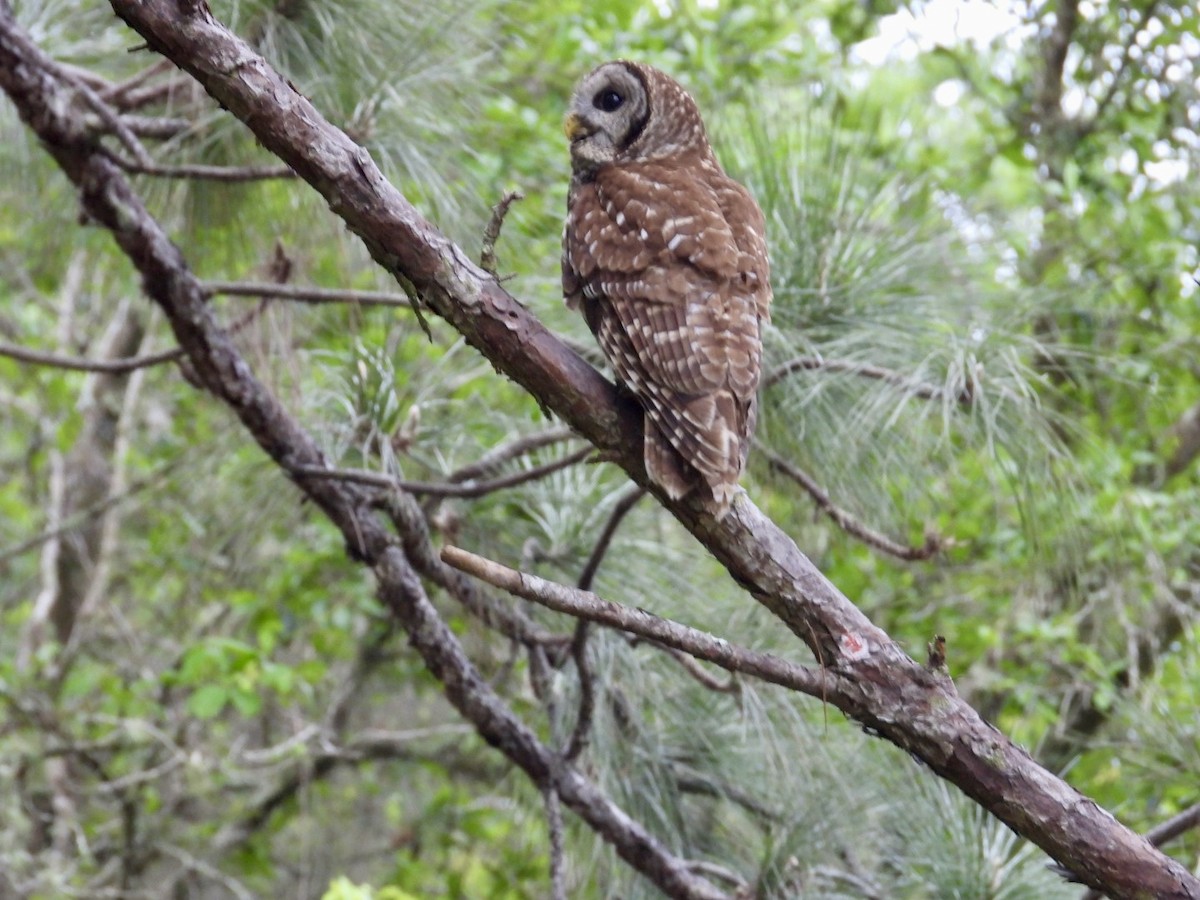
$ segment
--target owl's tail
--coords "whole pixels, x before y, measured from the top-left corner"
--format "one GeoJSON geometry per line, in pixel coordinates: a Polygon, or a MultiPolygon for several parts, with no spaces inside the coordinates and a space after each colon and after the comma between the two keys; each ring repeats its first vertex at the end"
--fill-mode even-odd
{"type": "Polygon", "coordinates": [[[705,504],[718,520],[725,516],[738,489],[738,481],[746,459],[742,446],[746,442],[730,427],[733,416],[720,415],[717,411],[732,412],[721,408],[733,402],[732,395],[719,393],[696,398],[669,413],[659,409],[648,410],[644,420],[644,460],[650,478],[662,487],[671,499],[679,499],[702,483],[712,500],[705,504]]]}
{"type": "Polygon", "coordinates": [[[644,462],[650,479],[662,487],[672,500],[679,500],[697,485],[696,473],[685,464],[680,454],[664,436],[648,413],[644,418],[644,462]]]}

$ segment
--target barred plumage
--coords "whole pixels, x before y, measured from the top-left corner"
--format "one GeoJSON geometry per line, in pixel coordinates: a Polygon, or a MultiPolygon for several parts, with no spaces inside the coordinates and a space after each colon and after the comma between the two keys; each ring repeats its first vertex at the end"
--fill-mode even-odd
{"type": "Polygon", "coordinates": [[[646,65],[619,60],[602,65],[583,78],[573,96],[565,127],[570,140],[573,169],[563,241],[563,292],[569,307],[580,308],[619,379],[633,392],[645,409],[645,462],[649,476],[675,499],[703,483],[718,517],[726,514],[743,470],[754,428],[761,363],[761,323],[769,318],[771,292],[763,215],[747,190],[724,174],[709,144],[695,101],[672,78],[646,65]]]}

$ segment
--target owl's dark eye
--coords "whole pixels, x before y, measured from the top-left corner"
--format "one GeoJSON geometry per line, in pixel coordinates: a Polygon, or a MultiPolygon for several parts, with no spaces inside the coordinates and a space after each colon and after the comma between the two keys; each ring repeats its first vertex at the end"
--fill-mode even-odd
{"type": "Polygon", "coordinates": [[[593,104],[595,108],[605,112],[612,112],[619,108],[624,102],[624,97],[619,93],[612,89],[605,89],[596,93],[593,99],[593,104]]]}

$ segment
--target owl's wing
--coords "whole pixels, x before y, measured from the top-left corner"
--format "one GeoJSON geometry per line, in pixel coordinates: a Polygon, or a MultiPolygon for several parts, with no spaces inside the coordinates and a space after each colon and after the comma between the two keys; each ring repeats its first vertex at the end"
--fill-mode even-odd
{"type": "Polygon", "coordinates": [[[748,194],[714,165],[696,161],[694,178],[683,175],[693,166],[646,163],[601,169],[592,183],[574,185],[564,244],[564,291],[568,299],[597,301],[614,314],[640,366],[640,379],[683,394],[702,394],[727,388],[743,399],[756,391],[760,359],[759,321],[768,306],[770,292],[761,214],[748,194]]]}
{"type": "Polygon", "coordinates": [[[766,223],[762,211],[749,192],[743,185],[724,176],[713,184],[718,203],[727,222],[739,223],[739,227],[732,228],[733,237],[739,253],[737,272],[751,273],[748,279],[748,287],[754,299],[760,320],[770,322],[770,306],[773,295],[770,278],[770,264],[766,238],[766,223]]]}
{"type": "Polygon", "coordinates": [[[681,471],[673,452],[695,469],[711,487],[726,485],[730,495],[744,464],[757,407],[753,390],[746,394],[735,393],[725,384],[712,386],[719,379],[696,377],[689,362],[704,351],[688,343],[697,339],[685,328],[653,332],[653,327],[633,320],[638,315],[681,312],[683,307],[620,301],[597,301],[594,329],[600,345],[618,377],[641,401],[649,424],[645,433],[646,462],[653,478],[677,498],[687,491],[687,474],[681,471]],[[655,349],[648,351],[641,341],[649,341],[655,349]]]}
{"type": "Polygon", "coordinates": [[[647,415],[646,460],[653,478],[676,497],[686,490],[687,475],[679,470],[680,457],[700,474],[723,509],[728,504],[745,460],[755,415],[755,397],[761,369],[760,320],[769,309],[770,291],[762,217],[750,196],[715,166],[696,160],[671,167],[644,163],[602,169],[591,182],[573,184],[564,249],[564,287],[569,300],[582,301],[585,316],[620,380],[641,399],[647,415]]]}

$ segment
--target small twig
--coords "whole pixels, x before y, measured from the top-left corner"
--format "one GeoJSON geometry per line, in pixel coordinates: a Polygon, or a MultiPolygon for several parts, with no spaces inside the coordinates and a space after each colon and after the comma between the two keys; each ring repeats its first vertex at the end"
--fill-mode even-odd
{"type": "Polygon", "coordinates": [[[721,880],[731,885],[739,892],[738,896],[743,895],[739,893],[749,887],[744,878],[736,872],[724,866],[705,860],[689,860],[687,864],[690,870],[700,874],[721,880]]]}
{"type": "MultiPolygon", "coordinates": [[[[164,843],[155,844],[155,849],[177,860],[185,869],[210,880],[224,889],[237,900],[253,900],[254,894],[238,881],[214,866],[194,856],[184,849],[164,843]]],[[[179,876],[175,874],[173,882],[179,882],[179,876]]]]}
{"type": "Polygon", "coordinates": [[[765,457],[772,468],[799,484],[812,498],[818,507],[830,517],[843,531],[880,551],[907,561],[917,561],[929,559],[953,543],[931,531],[926,533],[924,543],[917,547],[899,543],[860,522],[847,512],[834,504],[827,492],[817,484],[815,480],[800,468],[756,441],[756,446],[765,457]]]}
{"type": "MultiPolygon", "coordinates": [[[[580,696],[575,726],[564,754],[565,760],[574,761],[587,746],[595,708],[595,688],[594,677],[587,654],[587,644],[589,628],[587,620],[580,620],[577,624],[571,647],[571,655],[575,662],[580,691],[580,696]]],[[[633,485],[618,499],[577,582],[577,589],[585,591],[590,590],[596,573],[621,522],[646,492],[642,487],[633,485]]]]}
{"type": "Polygon", "coordinates": [[[783,822],[788,817],[785,810],[769,807],[751,793],[740,789],[708,773],[699,771],[683,763],[675,762],[671,767],[675,784],[680,792],[726,800],[740,807],[762,821],[763,824],[768,826],[783,822]]]}
{"type": "MultiPolygon", "coordinates": [[[[67,370],[113,374],[122,374],[178,360],[184,356],[184,350],[178,347],[171,349],[127,358],[92,360],[40,351],[0,341],[0,357],[6,357],[22,362],[67,370]]],[[[238,333],[261,314],[262,308],[258,307],[227,326],[230,333],[238,333]]]]}
{"type": "Polygon", "coordinates": [[[97,784],[93,789],[100,796],[110,796],[117,795],[131,787],[155,781],[160,779],[183,766],[188,760],[188,754],[184,751],[180,750],[160,763],[148,768],[135,770],[117,778],[97,784]]]}
{"type": "Polygon", "coordinates": [[[1200,826],[1200,804],[1199,802],[1148,831],[1145,836],[1148,841],[1155,846],[1159,847],[1186,832],[1200,826]]]}
{"type": "MultiPolygon", "coordinates": [[[[155,117],[125,114],[119,118],[128,128],[130,132],[140,138],[149,138],[159,140],[169,140],[194,127],[194,123],[189,120],[181,118],[155,117]]],[[[111,126],[107,120],[102,120],[98,117],[94,120],[89,120],[89,128],[101,133],[111,133],[111,126]]]]}
{"type": "Polygon", "coordinates": [[[581,590],[590,590],[596,573],[604,557],[619,526],[625,517],[646,493],[645,489],[633,484],[616,502],[610,517],[601,533],[593,550],[585,566],[580,575],[576,586],[581,590]]]}
{"type": "Polygon", "coordinates": [[[53,540],[78,527],[90,519],[103,514],[113,506],[129,498],[148,487],[154,486],[174,469],[175,464],[168,464],[158,472],[130,484],[127,490],[107,497],[75,513],[58,525],[47,529],[34,536],[0,551],[0,568],[14,558],[49,540],[53,540]]]}
{"type": "Polygon", "coordinates": [[[454,546],[443,546],[440,557],[449,565],[515,595],[560,612],[634,634],[715,664],[730,671],[752,676],[818,698],[826,698],[838,676],[825,669],[816,669],[795,664],[774,655],[739,647],[700,630],[604,599],[599,596],[512,569],[454,546]]]}
{"type": "Polygon", "coordinates": [[[477,498],[496,491],[513,487],[536,480],[580,462],[587,458],[594,450],[589,446],[556,460],[502,477],[480,482],[461,484],[442,482],[433,483],[401,480],[384,474],[358,469],[332,469],[314,465],[296,465],[290,470],[293,475],[326,478],[401,490],[411,494],[442,497],[477,498]]]}
{"type": "Polygon", "coordinates": [[[587,652],[590,622],[581,618],[577,622],[571,646],[571,655],[575,663],[580,693],[575,724],[563,755],[566,762],[574,762],[586,747],[589,742],[595,707],[595,680],[587,652]]]}
{"type": "Polygon", "coordinates": [[[1131,31],[1122,49],[1122,54],[1115,71],[1111,70],[1112,79],[1105,93],[1097,103],[1096,109],[1092,117],[1076,125],[1076,134],[1080,140],[1094,130],[1124,84],[1124,74],[1128,70],[1132,57],[1132,50],[1156,11],[1157,0],[1152,0],[1141,13],[1139,25],[1131,31]]]}
{"type": "Polygon", "coordinates": [[[688,653],[665,645],[659,642],[642,638],[631,634],[625,634],[629,647],[643,645],[662,652],[680,664],[684,671],[703,687],[716,693],[734,694],[740,692],[740,684],[735,674],[730,674],[729,678],[722,680],[716,678],[702,667],[696,659],[688,653]]]}
{"type": "MultiPolygon", "coordinates": [[[[239,766],[255,767],[271,765],[279,761],[293,758],[297,755],[297,751],[322,734],[322,726],[315,723],[310,723],[303,726],[290,736],[271,746],[255,750],[237,750],[235,758],[239,766]]],[[[343,691],[338,691],[338,697],[343,696],[343,691]]]]}
{"type": "Polygon", "coordinates": [[[349,752],[362,756],[369,755],[380,756],[390,749],[400,748],[405,745],[435,737],[446,737],[461,740],[474,732],[469,725],[458,723],[447,723],[425,727],[399,730],[373,729],[365,729],[353,735],[343,749],[349,752]]]}
{"type": "MultiPolygon", "coordinates": [[[[1155,847],[1160,847],[1177,837],[1200,826],[1200,803],[1197,803],[1151,829],[1145,835],[1145,839],[1155,847]]],[[[1094,890],[1087,890],[1079,900],[1100,900],[1105,895],[1094,890]]]]}
{"type": "Polygon", "coordinates": [[[472,481],[494,472],[507,462],[542,448],[571,438],[575,434],[570,428],[561,427],[518,438],[510,443],[490,450],[475,462],[454,471],[445,479],[449,482],[456,483],[472,481]]]}
{"type": "Polygon", "coordinates": [[[47,65],[71,85],[131,154],[136,165],[152,165],[153,161],[149,153],[133,133],[122,120],[117,110],[111,106],[78,74],[78,70],[56,62],[51,62],[47,65]]]}
{"type": "Polygon", "coordinates": [[[106,102],[115,103],[125,94],[136,88],[140,87],[154,77],[174,69],[174,65],[169,60],[160,59],[124,81],[110,85],[101,91],[101,96],[106,102]]]}
{"type": "Polygon", "coordinates": [[[18,672],[26,672],[42,642],[46,624],[50,619],[52,610],[59,597],[60,585],[58,570],[62,534],[67,530],[63,528],[62,517],[65,506],[65,488],[66,478],[63,454],[53,447],[48,454],[49,484],[47,507],[47,530],[39,566],[41,586],[26,624],[17,654],[16,665],[18,672]]]}
{"type": "Polygon", "coordinates": [[[123,110],[135,109],[155,103],[169,96],[174,89],[184,86],[170,78],[161,83],[130,90],[113,98],[113,104],[123,110]]]}
{"type": "Polygon", "coordinates": [[[198,164],[170,165],[159,165],[150,160],[133,162],[125,159],[116,154],[109,154],[114,162],[124,170],[133,174],[142,174],[158,177],[217,181],[224,182],[242,182],[272,179],[296,178],[296,173],[286,165],[219,166],[198,164]]]}
{"type": "Polygon", "coordinates": [[[551,785],[543,787],[543,795],[546,812],[550,843],[550,871],[552,900],[567,900],[563,822],[560,801],[557,793],[551,785]]]}
{"type": "Polygon", "coordinates": [[[555,694],[551,687],[552,683],[551,667],[544,647],[540,645],[528,645],[527,650],[529,657],[529,681],[534,695],[543,706],[552,727],[557,718],[555,694]]]}
{"type": "Polygon", "coordinates": [[[204,290],[210,295],[268,297],[313,304],[345,303],[366,306],[411,307],[411,301],[405,296],[386,292],[340,289],[332,289],[284,284],[249,282],[208,281],[204,283],[204,290]]]}
{"type": "Polygon", "coordinates": [[[947,645],[946,638],[938,633],[927,645],[927,656],[926,667],[929,671],[944,674],[948,674],[946,651],[947,645]]]}
{"type": "MultiPolygon", "coordinates": [[[[767,375],[763,383],[763,389],[770,388],[797,371],[814,370],[852,374],[894,385],[903,389],[922,399],[934,400],[946,398],[948,392],[943,387],[916,381],[898,372],[878,366],[856,362],[849,360],[829,359],[813,356],[802,356],[783,364],[767,375]]],[[[974,403],[974,392],[968,384],[953,397],[960,405],[969,406],[974,403]]]]}
{"type": "Polygon", "coordinates": [[[57,64],[59,73],[73,80],[81,81],[89,87],[99,92],[102,97],[113,87],[113,83],[108,79],[89,69],[69,63],[59,61],[57,64]]]}
{"type": "Polygon", "coordinates": [[[505,193],[501,199],[492,209],[492,215],[484,231],[482,243],[480,261],[481,267],[492,275],[497,277],[497,262],[495,254],[495,247],[500,235],[503,222],[512,204],[516,201],[524,199],[524,195],[517,191],[510,191],[505,193]]]}
{"type": "Polygon", "coordinates": [[[122,359],[108,360],[92,360],[38,351],[5,342],[0,342],[0,357],[6,357],[27,363],[74,371],[94,372],[120,374],[173,361],[183,356],[183,350],[179,348],[122,359]]]}
{"type": "Polygon", "coordinates": [[[677,649],[660,645],[656,642],[652,642],[655,646],[659,646],[680,664],[684,671],[705,688],[717,693],[733,694],[740,692],[740,684],[735,675],[731,674],[728,679],[720,680],[714,677],[703,668],[693,656],[677,649]]]}

